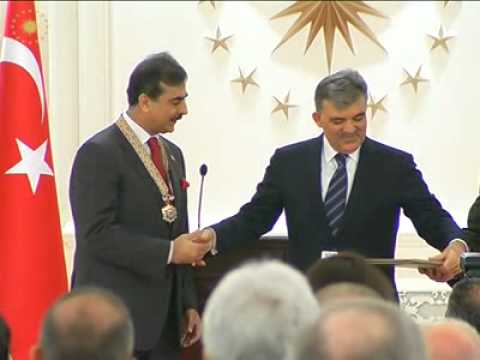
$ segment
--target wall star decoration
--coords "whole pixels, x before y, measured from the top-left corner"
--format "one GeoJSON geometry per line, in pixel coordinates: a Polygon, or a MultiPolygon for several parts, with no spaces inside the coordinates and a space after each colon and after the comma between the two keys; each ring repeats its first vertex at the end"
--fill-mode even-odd
{"type": "Polygon", "coordinates": [[[433,50],[439,46],[441,46],[448,54],[449,50],[447,42],[448,41],[454,38],[454,36],[444,36],[444,31],[442,26],[441,25],[438,32],[438,36],[435,36],[427,34],[430,38],[434,40],[433,44],[432,45],[431,50],[433,50]]]}
{"type": "Polygon", "coordinates": [[[241,83],[242,87],[242,93],[245,93],[245,91],[248,85],[253,85],[259,87],[258,82],[257,84],[253,78],[253,76],[257,69],[256,68],[246,77],[244,77],[243,73],[240,67],[239,68],[240,77],[230,81],[232,82],[241,83]]]}
{"type": "MultiPolygon", "coordinates": [[[[209,0],[209,2],[214,9],[216,9],[215,1],[209,0]]],[[[199,2],[200,4],[207,1],[208,0],[199,0],[199,2]]]]}
{"type": "Polygon", "coordinates": [[[368,104],[367,107],[370,108],[371,112],[371,116],[372,120],[374,118],[377,111],[379,111],[388,112],[384,105],[383,106],[383,101],[385,100],[387,96],[386,95],[381,98],[380,100],[376,101],[374,99],[372,95],[370,95],[369,98],[370,99],[368,104]]]}
{"type": "Polygon", "coordinates": [[[416,94],[418,86],[419,82],[427,82],[430,80],[420,77],[420,74],[422,66],[423,65],[420,65],[415,75],[416,76],[411,76],[411,75],[405,68],[404,70],[407,75],[407,79],[403,81],[400,85],[404,85],[411,84],[416,94]]]}
{"type": "Polygon", "coordinates": [[[273,16],[271,20],[299,13],[300,15],[271,53],[275,52],[278,48],[303,29],[310,25],[308,37],[305,50],[307,52],[318,33],[323,28],[324,37],[329,74],[331,71],[331,67],[335,32],[337,28],[354,55],[352,39],[349,27],[350,24],[376,44],[386,52],[386,50],[377,38],[375,34],[362,19],[358,13],[363,13],[379,17],[388,18],[380,12],[363,1],[296,1],[295,3],[273,16]]]}
{"type": "Polygon", "coordinates": [[[288,91],[288,92],[283,101],[283,102],[278,99],[277,97],[273,96],[273,98],[276,102],[277,103],[276,107],[272,110],[272,114],[277,113],[275,112],[281,111],[283,112],[287,120],[288,120],[289,116],[289,109],[295,107],[299,106],[298,105],[292,104],[289,103],[290,91],[288,91]]]}
{"type": "Polygon", "coordinates": [[[233,35],[228,36],[222,38],[222,36],[221,31],[219,27],[217,27],[216,36],[215,38],[208,37],[204,37],[209,41],[213,42],[211,53],[215,52],[217,48],[219,48],[220,47],[229,52],[229,50],[227,42],[233,35]]]}

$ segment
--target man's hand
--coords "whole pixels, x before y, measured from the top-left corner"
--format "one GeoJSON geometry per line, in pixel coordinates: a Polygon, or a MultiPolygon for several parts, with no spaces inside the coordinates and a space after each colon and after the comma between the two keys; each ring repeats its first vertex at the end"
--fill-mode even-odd
{"type": "MultiPolygon", "coordinates": [[[[198,230],[200,233],[200,242],[206,242],[210,244],[210,248],[209,251],[211,251],[215,246],[215,232],[211,228],[207,228],[202,230],[198,230]]],[[[202,259],[202,260],[195,262],[191,263],[193,267],[200,266],[206,266],[206,262],[202,259]]]]}
{"type": "Polygon", "coordinates": [[[432,260],[438,260],[442,261],[442,265],[435,268],[419,268],[419,272],[425,274],[433,280],[440,282],[444,282],[449,280],[453,278],[461,272],[460,263],[460,257],[466,250],[462,243],[454,241],[456,242],[453,242],[443,250],[443,252],[429,259],[432,260]]]}
{"type": "Polygon", "coordinates": [[[182,327],[182,332],[181,345],[184,347],[189,347],[200,339],[202,332],[201,324],[201,320],[198,312],[194,309],[189,309],[185,312],[182,327]]]}
{"type": "Polygon", "coordinates": [[[202,236],[202,231],[196,231],[189,234],[183,234],[177,237],[174,241],[173,247],[172,262],[176,264],[193,264],[204,265],[205,263],[202,259],[206,253],[210,250],[212,246],[211,242],[208,237],[202,236]]]}

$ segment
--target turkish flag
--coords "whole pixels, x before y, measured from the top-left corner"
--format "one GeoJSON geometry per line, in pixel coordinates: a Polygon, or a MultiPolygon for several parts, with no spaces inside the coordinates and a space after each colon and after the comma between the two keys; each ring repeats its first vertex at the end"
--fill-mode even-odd
{"type": "Polygon", "coordinates": [[[34,1],[8,1],[6,8],[5,29],[0,56],[0,313],[6,320],[13,333],[12,354],[14,360],[28,360],[30,349],[37,339],[42,319],[50,305],[67,290],[67,282],[50,142],[46,95],[39,48],[34,1]]]}

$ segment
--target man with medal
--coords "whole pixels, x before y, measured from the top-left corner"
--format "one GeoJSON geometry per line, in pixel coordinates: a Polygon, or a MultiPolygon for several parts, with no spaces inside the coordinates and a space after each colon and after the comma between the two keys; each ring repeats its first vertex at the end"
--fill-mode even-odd
{"type": "Polygon", "coordinates": [[[188,234],[187,201],[184,160],[180,148],[160,135],[173,131],[176,124],[187,112],[186,99],[187,95],[186,86],[187,74],[181,65],[168,53],[157,53],[146,58],[137,65],[130,76],[127,92],[129,107],[114,124],[101,131],[85,142],[77,152],[73,165],[70,183],[70,199],[75,227],[76,245],[72,286],[93,285],[108,288],[123,299],[132,315],[135,329],[135,355],[138,360],[178,359],[181,346],[190,346],[202,335],[191,264],[202,264],[201,260],[210,247],[210,242],[202,242],[197,233],[188,234]]]}

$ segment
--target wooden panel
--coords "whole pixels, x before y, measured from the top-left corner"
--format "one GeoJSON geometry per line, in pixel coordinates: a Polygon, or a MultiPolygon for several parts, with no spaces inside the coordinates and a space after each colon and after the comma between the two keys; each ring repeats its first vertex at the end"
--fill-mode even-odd
{"type": "MultiPolygon", "coordinates": [[[[274,258],[284,260],[287,258],[287,237],[275,237],[270,236],[263,237],[253,245],[207,258],[207,267],[199,268],[195,271],[197,288],[199,300],[199,310],[202,314],[207,299],[224,274],[230,270],[249,260],[261,258],[274,258]]],[[[182,352],[182,360],[201,360],[202,348],[200,342],[182,352]]]]}

